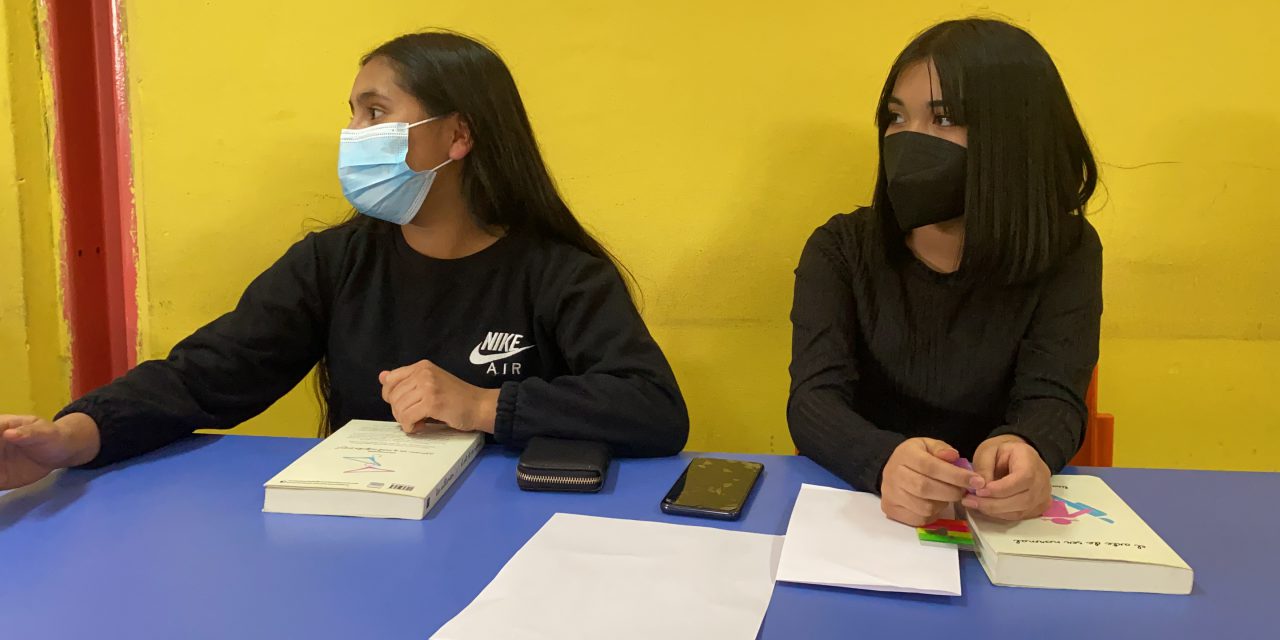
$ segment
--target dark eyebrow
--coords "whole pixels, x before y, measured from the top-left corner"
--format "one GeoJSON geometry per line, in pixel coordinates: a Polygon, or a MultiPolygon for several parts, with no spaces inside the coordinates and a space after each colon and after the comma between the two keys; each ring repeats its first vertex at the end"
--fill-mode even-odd
{"type": "Polygon", "coordinates": [[[379,98],[386,98],[384,95],[375,90],[368,90],[363,92],[356,97],[355,101],[347,103],[349,107],[354,108],[355,102],[362,102],[368,99],[379,98]]]}
{"type": "MultiPolygon", "coordinates": [[[[931,100],[926,104],[932,109],[940,109],[949,110],[953,109],[953,105],[950,101],[944,100],[931,100]]],[[[905,106],[902,100],[894,96],[890,96],[887,101],[889,104],[897,106],[905,106]]]]}

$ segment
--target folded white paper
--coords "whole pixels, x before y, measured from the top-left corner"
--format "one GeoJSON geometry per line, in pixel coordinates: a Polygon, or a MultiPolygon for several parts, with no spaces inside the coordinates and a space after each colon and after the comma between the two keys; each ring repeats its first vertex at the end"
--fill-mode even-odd
{"type": "Polygon", "coordinates": [[[777,577],[781,581],[881,591],[892,591],[954,596],[961,595],[958,552],[955,547],[919,542],[915,528],[888,520],[882,512],[877,495],[804,484],[801,488],[790,518],[777,577]]]}
{"type": "Polygon", "coordinates": [[[518,551],[470,605],[433,635],[432,640],[561,640],[609,638],[613,640],[750,640],[756,638],[771,596],[782,540],[780,536],[728,531],[713,528],[563,514],[556,514],[518,551]]]}

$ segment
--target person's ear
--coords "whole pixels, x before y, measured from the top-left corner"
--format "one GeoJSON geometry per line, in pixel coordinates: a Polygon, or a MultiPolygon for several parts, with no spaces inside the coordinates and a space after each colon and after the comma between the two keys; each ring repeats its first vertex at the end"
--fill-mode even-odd
{"type": "Polygon", "coordinates": [[[449,158],[455,161],[461,160],[467,156],[473,147],[474,142],[469,124],[464,116],[456,115],[451,118],[453,123],[452,132],[452,138],[449,150],[449,158]]]}

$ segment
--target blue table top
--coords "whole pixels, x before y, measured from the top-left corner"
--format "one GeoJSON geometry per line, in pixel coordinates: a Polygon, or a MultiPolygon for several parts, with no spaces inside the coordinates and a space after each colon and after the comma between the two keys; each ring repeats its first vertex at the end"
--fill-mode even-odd
{"type": "MultiPolygon", "coordinates": [[[[0,636],[11,638],[425,638],[469,603],[515,552],[556,511],[783,534],[800,483],[847,487],[808,459],[788,456],[727,456],[764,462],[766,473],[741,522],[725,522],[667,516],[657,505],[692,453],[668,459],[616,461],[601,495],[521,493],[514,484],[515,453],[490,447],[424,522],[262,514],[262,483],[312,446],[316,440],[202,435],[110,470],[65,472],[26,488],[0,494],[0,636]]],[[[760,635],[764,639],[876,637],[962,632],[967,638],[1130,636],[1143,638],[1268,637],[1274,632],[1272,587],[1280,572],[1280,555],[1271,539],[1280,528],[1280,474],[1114,469],[1087,469],[1105,480],[1196,569],[1192,596],[1052,591],[993,587],[971,554],[962,554],[963,596],[958,598],[866,592],[778,583],[760,635]]]]}

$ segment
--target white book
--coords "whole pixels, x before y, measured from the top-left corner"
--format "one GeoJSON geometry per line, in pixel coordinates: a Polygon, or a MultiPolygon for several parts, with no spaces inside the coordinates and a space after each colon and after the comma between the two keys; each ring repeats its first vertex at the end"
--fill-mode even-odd
{"type": "Polygon", "coordinates": [[[972,512],[967,515],[979,560],[991,581],[996,585],[1059,589],[1136,592],[1167,594],[1190,594],[1193,582],[1193,571],[1102,479],[1091,476],[1062,475],[1051,477],[1053,503],[1041,517],[1016,523],[1000,522],[972,512]]]}
{"type": "Polygon", "coordinates": [[[265,484],[264,512],[385,518],[422,519],[476,457],[485,442],[481,433],[457,431],[443,425],[432,425],[427,431],[409,435],[393,422],[354,420],[339,429],[295,461],[265,484]]]}

